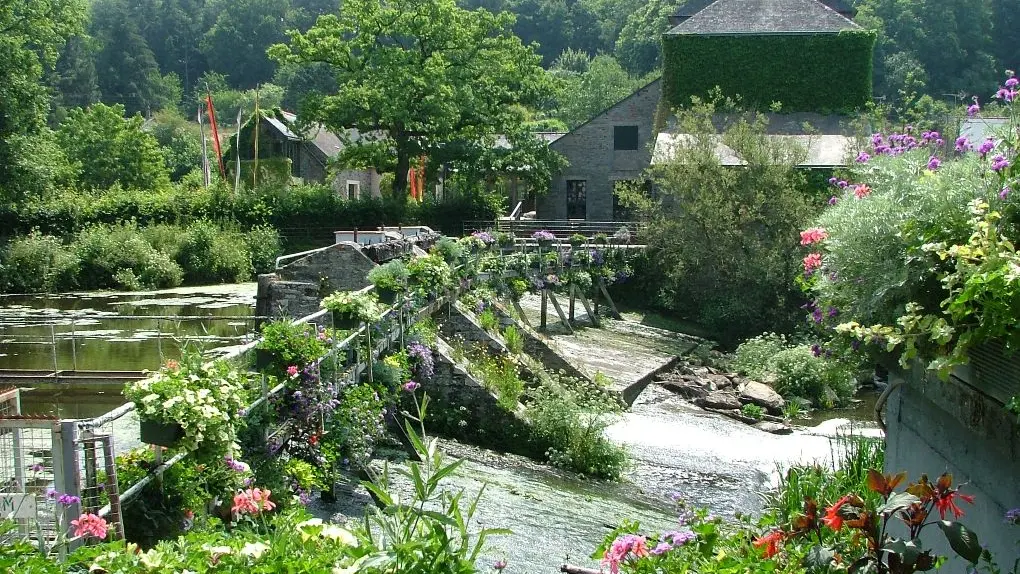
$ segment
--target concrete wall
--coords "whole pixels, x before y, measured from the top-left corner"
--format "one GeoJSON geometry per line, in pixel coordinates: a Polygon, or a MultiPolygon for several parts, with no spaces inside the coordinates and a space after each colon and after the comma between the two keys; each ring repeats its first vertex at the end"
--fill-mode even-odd
{"type": "MultiPolygon", "coordinates": [[[[890,375],[891,383],[906,379],[906,384],[894,390],[888,402],[886,472],[893,473],[905,470],[914,481],[924,472],[934,481],[942,472],[952,472],[955,484],[963,484],[962,493],[975,495],[974,504],[959,503],[965,514],[959,521],[976,533],[982,545],[986,545],[999,565],[1009,570],[1020,555],[1017,544],[1020,534],[1020,527],[1003,525],[1005,511],[1020,506],[1020,429],[1016,423],[1016,415],[1007,412],[1001,403],[985,395],[966,383],[954,378],[946,382],[914,372],[890,375]]],[[[925,547],[933,547],[937,553],[952,558],[942,572],[964,572],[966,563],[951,550],[937,527],[925,528],[922,537],[925,547]]]]}
{"type": "Polygon", "coordinates": [[[613,221],[613,188],[616,181],[638,179],[650,162],[652,145],[655,139],[653,124],[656,110],[661,94],[661,80],[656,80],[601,114],[551,144],[551,148],[565,156],[569,165],[552,180],[550,191],[537,199],[537,218],[542,219],[565,219],[567,215],[566,189],[568,180],[586,180],[587,196],[586,219],[597,221],[613,221]],[[634,151],[614,151],[614,126],[629,126],[638,125],[638,149],[634,151]]]}

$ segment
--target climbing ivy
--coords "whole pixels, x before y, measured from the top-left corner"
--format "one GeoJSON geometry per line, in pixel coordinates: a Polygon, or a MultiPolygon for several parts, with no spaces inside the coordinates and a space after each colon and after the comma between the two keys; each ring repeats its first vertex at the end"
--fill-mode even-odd
{"type": "Polygon", "coordinates": [[[688,106],[693,95],[704,98],[718,85],[724,96],[740,96],[748,107],[766,109],[774,102],[781,102],[783,111],[834,113],[857,110],[869,103],[872,97],[872,54],[876,37],[874,32],[854,30],[836,34],[716,35],[666,35],[663,40],[664,68],[664,97],[672,106],[688,106]],[[704,73],[709,68],[713,73],[704,73]]]}

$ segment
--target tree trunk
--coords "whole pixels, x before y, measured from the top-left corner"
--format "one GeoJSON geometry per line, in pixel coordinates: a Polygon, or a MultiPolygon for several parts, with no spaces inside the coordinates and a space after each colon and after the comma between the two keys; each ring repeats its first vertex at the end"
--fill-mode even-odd
{"type": "Polygon", "coordinates": [[[397,157],[397,161],[392,188],[394,197],[402,201],[406,201],[407,196],[408,172],[410,165],[410,159],[409,154],[405,151],[401,151],[398,146],[397,157]]]}

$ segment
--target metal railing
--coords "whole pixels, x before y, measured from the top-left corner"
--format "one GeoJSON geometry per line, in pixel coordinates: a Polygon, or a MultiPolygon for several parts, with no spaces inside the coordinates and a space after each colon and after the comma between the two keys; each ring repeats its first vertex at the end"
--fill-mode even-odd
{"type": "Polygon", "coordinates": [[[646,223],[627,221],[553,220],[506,219],[502,218],[495,221],[464,221],[463,226],[464,235],[477,231],[490,231],[509,232],[518,237],[527,237],[536,231],[543,230],[549,231],[558,237],[565,238],[575,234],[580,234],[591,237],[601,233],[611,237],[622,229],[626,229],[632,238],[639,238],[647,227],[646,223]]]}

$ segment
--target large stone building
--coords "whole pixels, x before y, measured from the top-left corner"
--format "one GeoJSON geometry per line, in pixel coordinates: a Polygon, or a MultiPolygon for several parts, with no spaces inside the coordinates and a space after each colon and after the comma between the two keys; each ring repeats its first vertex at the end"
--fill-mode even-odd
{"type": "MultiPolygon", "coordinates": [[[[684,139],[684,134],[671,133],[668,110],[688,105],[694,96],[704,97],[717,86],[725,96],[740,96],[744,107],[766,111],[779,101],[785,115],[771,114],[774,135],[806,136],[801,119],[808,118],[814,133],[824,137],[802,141],[809,146],[811,162],[803,167],[832,167],[833,155],[850,147],[845,117],[871,101],[871,67],[875,37],[852,22],[853,11],[839,0],[688,0],[670,22],[674,26],[663,35],[663,76],[551,143],[551,148],[565,156],[570,165],[552,179],[550,192],[537,201],[538,219],[580,219],[607,221],[624,219],[613,190],[622,181],[640,179],[651,162],[657,139],[665,145],[684,139]],[[661,129],[672,137],[659,138],[661,129]]],[[[655,150],[656,158],[664,158],[665,150],[655,150]]]]}

